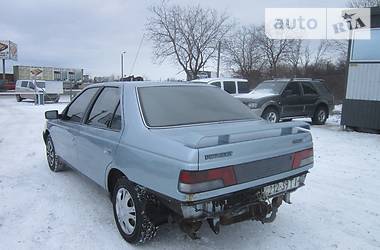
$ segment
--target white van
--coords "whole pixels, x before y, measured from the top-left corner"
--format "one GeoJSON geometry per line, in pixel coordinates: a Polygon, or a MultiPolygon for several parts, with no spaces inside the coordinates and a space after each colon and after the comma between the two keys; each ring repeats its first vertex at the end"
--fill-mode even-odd
{"type": "Polygon", "coordinates": [[[20,102],[25,99],[30,99],[35,100],[36,96],[36,92],[43,92],[45,93],[44,97],[45,101],[49,101],[58,102],[61,94],[63,93],[63,84],[62,82],[52,81],[47,82],[45,81],[37,80],[35,85],[33,80],[17,80],[16,83],[15,89],[17,102],[20,102]]]}
{"type": "Polygon", "coordinates": [[[245,94],[250,92],[248,81],[246,79],[230,78],[206,78],[202,79],[197,79],[192,81],[192,82],[197,83],[203,83],[213,85],[218,87],[225,91],[234,96],[241,94],[245,94]]]}

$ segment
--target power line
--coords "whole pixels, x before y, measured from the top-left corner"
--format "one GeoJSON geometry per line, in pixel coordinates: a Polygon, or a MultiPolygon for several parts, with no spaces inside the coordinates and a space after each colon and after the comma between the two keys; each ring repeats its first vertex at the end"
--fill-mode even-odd
{"type": "Polygon", "coordinates": [[[138,56],[144,39],[145,34],[144,36],[144,33],[140,41],[136,55],[133,62],[132,66],[131,67],[130,74],[131,76],[134,69],[137,59],[138,56]]]}

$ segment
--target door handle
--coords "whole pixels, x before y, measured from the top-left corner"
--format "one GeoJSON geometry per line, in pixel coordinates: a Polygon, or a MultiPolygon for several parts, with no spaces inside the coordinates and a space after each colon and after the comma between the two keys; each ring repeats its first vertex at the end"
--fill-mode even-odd
{"type": "Polygon", "coordinates": [[[112,150],[108,148],[105,148],[104,151],[105,154],[111,154],[112,152],[112,150]]]}

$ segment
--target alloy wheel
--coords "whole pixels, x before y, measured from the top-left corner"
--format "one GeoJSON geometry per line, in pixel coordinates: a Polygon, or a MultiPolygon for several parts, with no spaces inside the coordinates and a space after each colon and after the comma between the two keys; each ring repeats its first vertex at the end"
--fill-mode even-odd
{"type": "Polygon", "coordinates": [[[121,227],[126,234],[131,235],[134,231],[136,224],[136,211],[133,199],[128,190],[124,188],[120,188],[117,193],[116,198],[116,213],[118,221],[121,227]]]}
{"type": "Polygon", "coordinates": [[[274,112],[269,112],[267,116],[267,121],[272,122],[270,123],[275,123],[277,119],[277,114],[274,112]]]}

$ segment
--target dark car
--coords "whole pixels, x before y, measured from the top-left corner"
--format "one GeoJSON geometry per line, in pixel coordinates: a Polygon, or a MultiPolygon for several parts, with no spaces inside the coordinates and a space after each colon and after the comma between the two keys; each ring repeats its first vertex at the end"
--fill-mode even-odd
{"type": "Polygon", "coordinates": [[[278,122],[281,120],[288,120],[293,118],[306,117],[312,118],[313,124],[321,125],[325,123],[334,106],[334,98],[326,86],[323,80],[304,78],[296,78],[292,79],[284,79],[268,80],[261,83],[252,91],[250,93],[236,96],[253,111],[258,115],[270,122],[278,122]]]}

